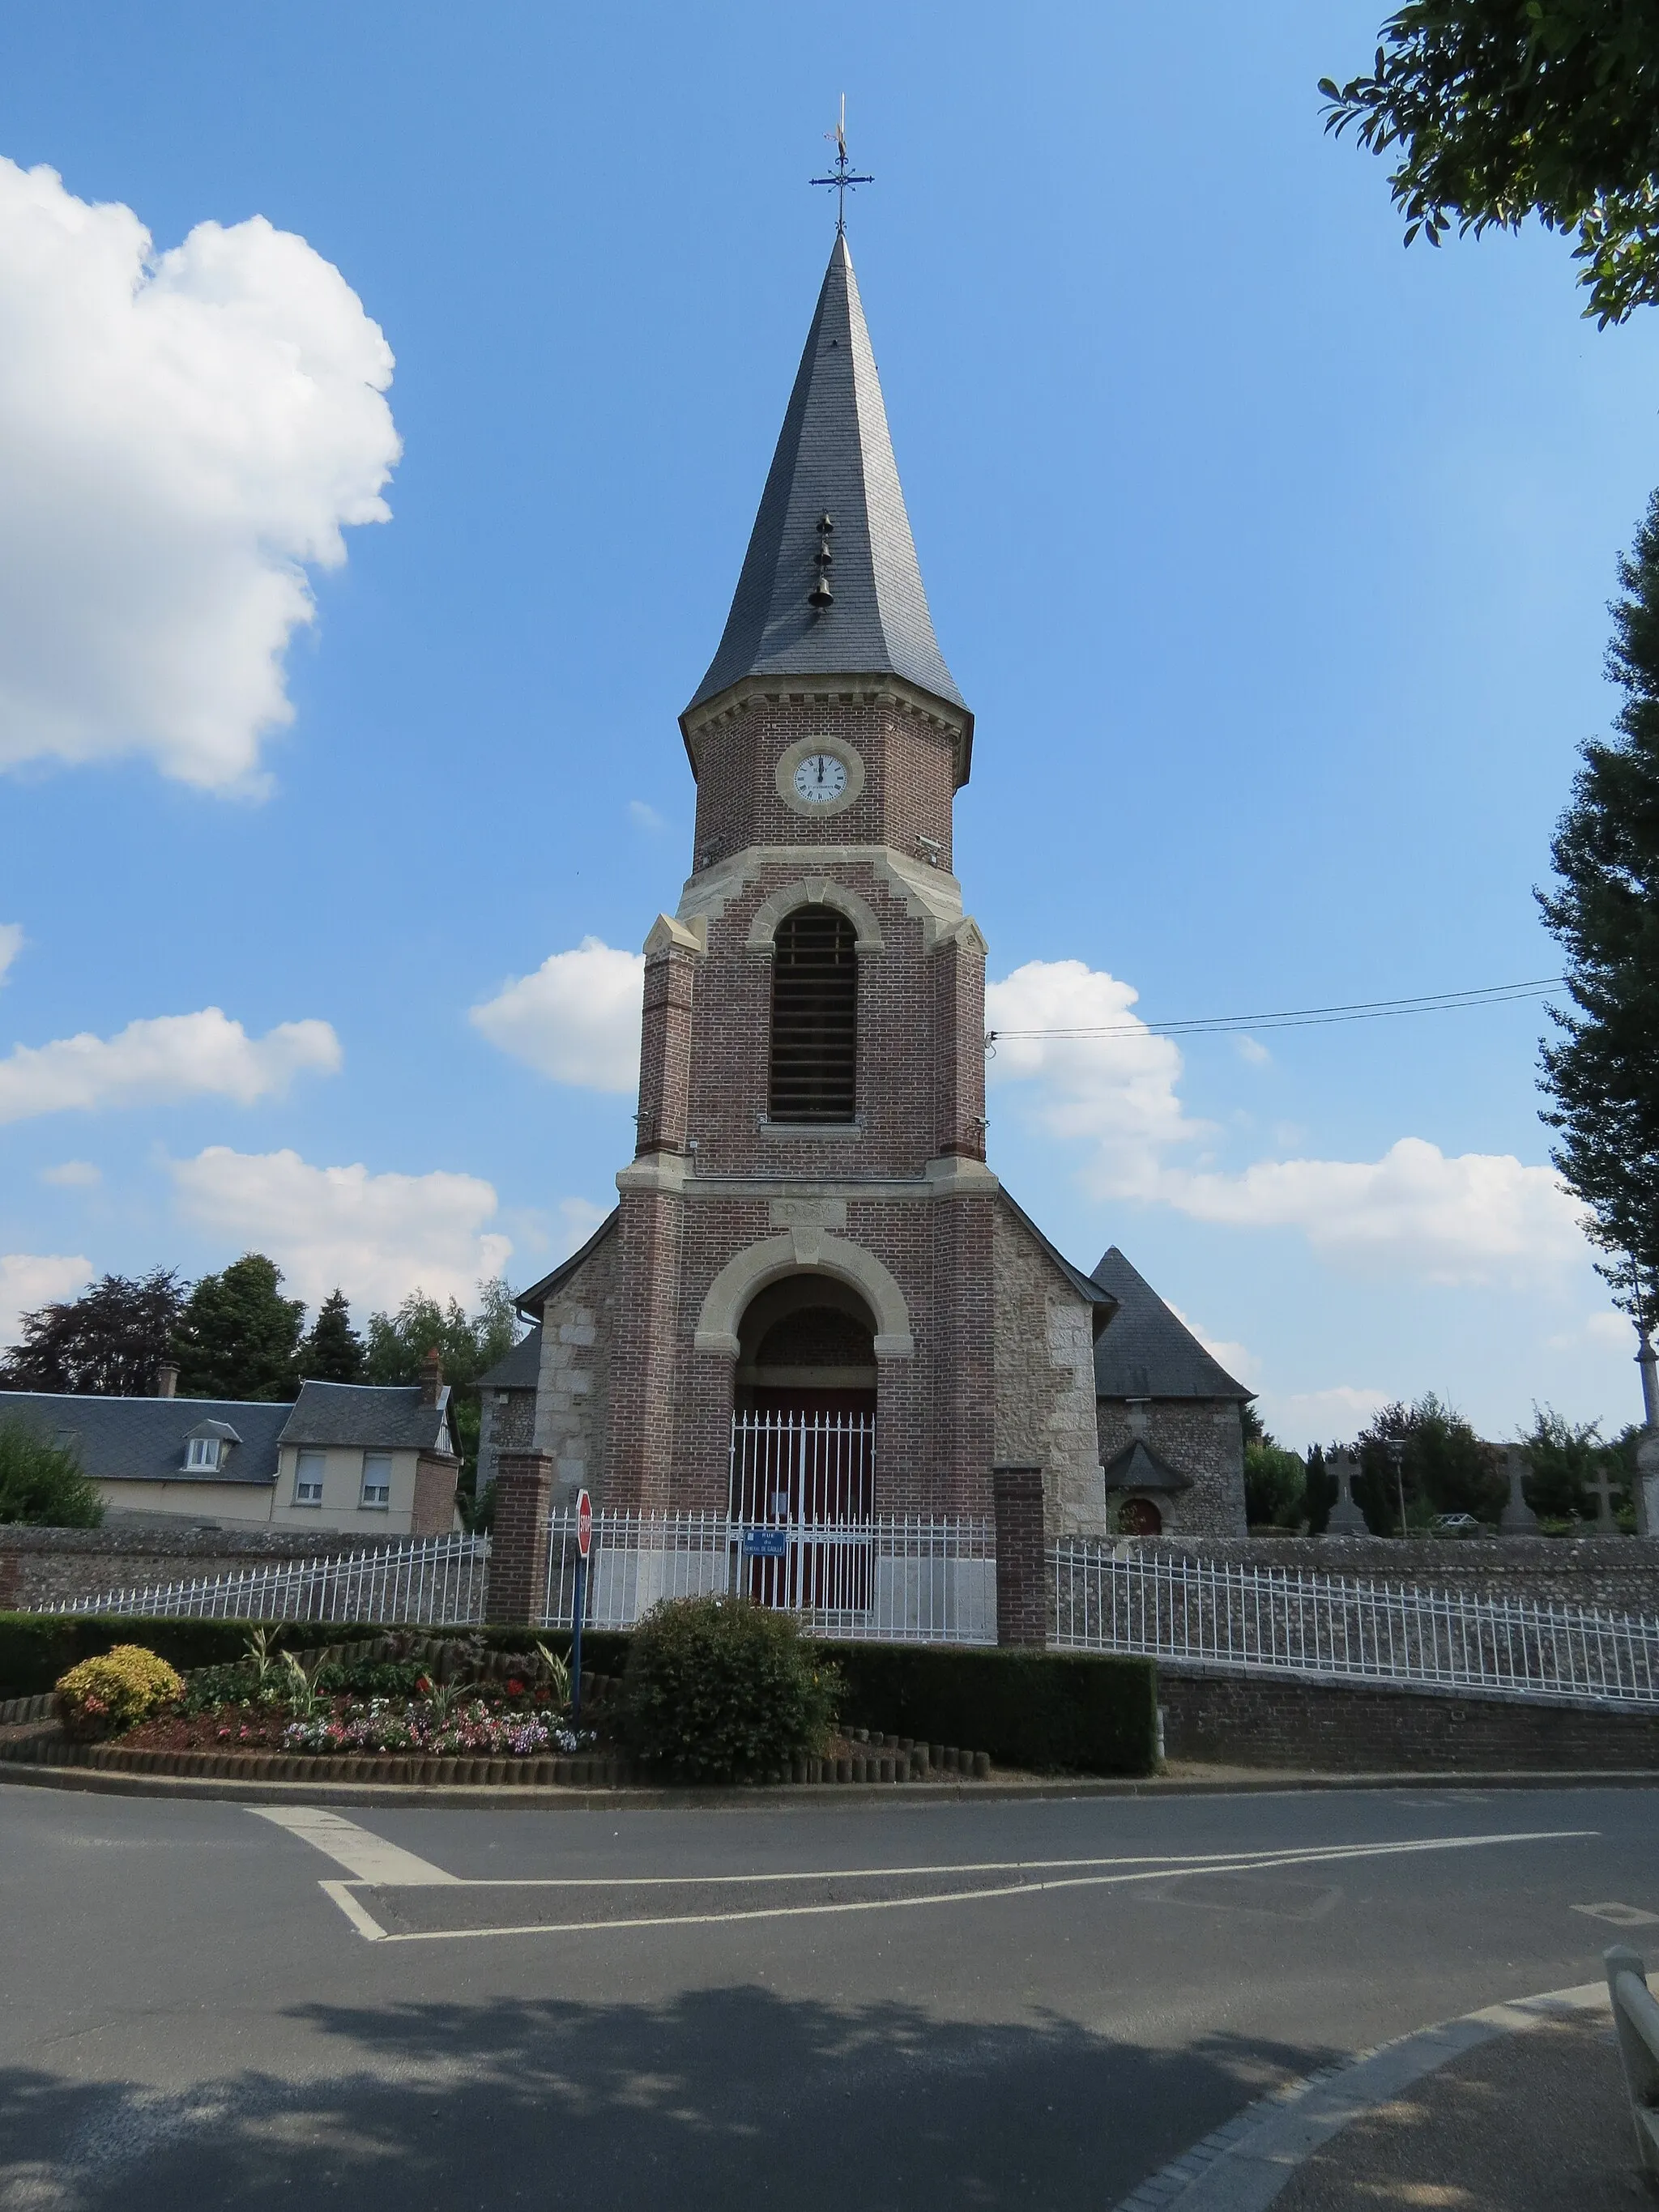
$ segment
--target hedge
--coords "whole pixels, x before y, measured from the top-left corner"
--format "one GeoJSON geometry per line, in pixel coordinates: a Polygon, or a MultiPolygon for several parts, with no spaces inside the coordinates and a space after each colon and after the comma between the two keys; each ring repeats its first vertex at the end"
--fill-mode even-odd
{"type": "MultiPolygon", "coordinates": [[[[88,1657],[102,1656],[118,1644],[135,1644],[154,1651],[181,1671],[202,1666],[232,1662],[244,1656],[252,1623],[235,1620],[0,1613],[0,1701],[48,1691],[70,1667],[88,1657]]],[[[297,1650],[372,1639],[395,1632],[396,1625],[312,1621],[282,1624],[280,1644],[297,1650]]],[[[514,1626],[490,1626],[481,1630],[413,1628],[412,1634],[464,1637],[476,1633],[492,1649],[524,1651],[539,1639],[556,1650],[568,1651],[569,1635],[514,1626]]],[[[583,1632],[584,1671],[621,1674],[629,1641],[624,1635],[583,1632]]]]}
{"type": "Polygon", "coordinates": [[[985,1751],[997,1762],[1036,1770],[1109,1774],[1148,1774],[1156,1764],[1156,1675],[1151,1660],[1009,1649],[974,1650],[849,1643],[822,1647],[842,1671],[847,1686],[842,1711],[847,1720],[914,1739],[985,1751]]]}

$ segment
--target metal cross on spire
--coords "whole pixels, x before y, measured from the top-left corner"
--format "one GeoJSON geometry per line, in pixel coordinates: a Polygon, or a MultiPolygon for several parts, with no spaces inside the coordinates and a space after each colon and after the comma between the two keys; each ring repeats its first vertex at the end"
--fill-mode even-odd
{"type": "Polygon", "coordinates": [[[839,120],[833,132],[825,136],[833,138],[838,149],[832,173],[809,180],[811,185],[831,187],[837,191],[837,236],[845,235],[844,205],[846,192],[861,185],[875,181],[872,175],[852,172],[847,150],[845,128],[845,94],[841,98],[839,120]]]}

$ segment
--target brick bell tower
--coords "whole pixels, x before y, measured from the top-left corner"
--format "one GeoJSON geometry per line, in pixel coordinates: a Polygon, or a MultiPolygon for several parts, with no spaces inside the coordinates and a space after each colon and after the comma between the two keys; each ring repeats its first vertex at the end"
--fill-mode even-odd
{"type": "Polygon", "coordinates": [[[845,237],[836,236],[721,641],[680,724],[697,792],[693,866],[676,914],[660,915],[647,939],[636,1158],[620,1175],[608,1348],[602,1502],[612,1508],[726,1510],[734,1410],[874,1413],[874,1511],[988,1514],[993,1454],[993,1235],[999,1184],[984,1164],[983,994],[986,947],[952,874],[952,799],[969,775],[974,721],[938,649],[890,444],[881,390],[845,237]]]}

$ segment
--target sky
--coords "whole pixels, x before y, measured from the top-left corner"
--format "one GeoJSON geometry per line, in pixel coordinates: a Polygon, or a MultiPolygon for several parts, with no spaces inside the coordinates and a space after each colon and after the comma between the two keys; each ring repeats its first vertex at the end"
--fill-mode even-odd
{"type": "Polygon", "coordinates": [[[1115,1038],[1005,1040],[989,1066],[992,1164],[1052,1237],[1085,1267],[1115,1243],[1250,1388],[1287,1443],[1349,1437],[1379,1404],[1434,1391],[1501,1440],[1546,1406],[1615,1431],[1640,1413],[1630,1325],[1611,1311],[1537,1117],[1543,1003],[1172,1041],[1143,1024],[1452,991],[1558,973],[1534,900],[1581,742],[1616,709],[1601,671],[1618,560],[1659,477],[1659,322],[1600,333],[1584,319],[1566,243],[1540,233],[1404,251],[1381,162],[1323,134],[1316,81],[1364,66],[1380,11],[1339,0],[1174,11],[1094,5],[617,6],[64,5],[0,31],[0,1324],[106,1270],[205,1272],[258,1248],[313,1304],[339,1282],[361,1317],[416,1288],[469,1299],[481,1277],[533,1281],[602,1218],[629,1152],[641,941],[689,872],[693,792],[676,723],[716,644],[834,231],[824,134],[845,92],[852,154],[877,179],[848,203],[849,234],[941,648],[977,718],[973,780],[957,800],[957,872],[991,948],[989,1020],[1002,1030],[1116,1026],[1115,1038]]]}

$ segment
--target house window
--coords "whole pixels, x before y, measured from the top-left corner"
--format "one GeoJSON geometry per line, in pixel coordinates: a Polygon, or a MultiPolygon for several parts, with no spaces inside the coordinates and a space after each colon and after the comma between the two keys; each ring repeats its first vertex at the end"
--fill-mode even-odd
{"type": "Polygon", "coordinates": [[[322,1451],[302,1451],[297,1454],[295,1494],[295,1504],[301,1506],[320,1506],[322,1503],[325,1456],[322,1451]]]}
{"type": "Polygon", "coordinates": [[[185,1466],[187,1469],[194,1471],[216,1470],[220,1462],[221,1439],[210,1437],[195,1437],[188,1440],[185,1466]]]}
{"type": "Polygon", "coordinates": [[[855,930],[844,915],[828,907],[810,905],[795,909],[777,926],[775,939],[769,1116],[775,1121],[850,1123],[855,1116],[858,967],[855,930]]]}
{"type": "Polygon", "coordinates": [[[392,1455],[388,1454],[365,1453],[364,1456],[361,1504],[365,1508],[389,1508],[392,1471],[392,1455]]]}

